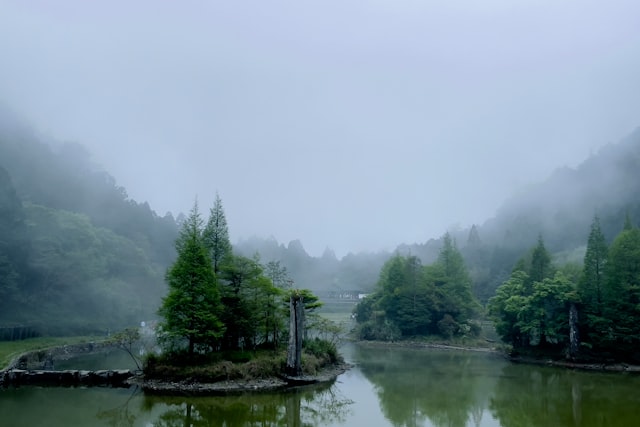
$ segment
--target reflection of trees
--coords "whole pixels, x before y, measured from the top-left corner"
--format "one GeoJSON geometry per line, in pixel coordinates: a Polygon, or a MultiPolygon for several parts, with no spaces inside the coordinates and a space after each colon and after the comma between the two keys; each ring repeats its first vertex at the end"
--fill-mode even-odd
{"type": "Polygon", "coordinates": [[[394,426],[414,426],[426,424],[427,419],[437,426],[460,427],[466,426],[469,419],[476,425],[480,424],[488,394],[492,386],[490,376],[480,374],[480,370],[496,370],[496,361],[484,355],[453,351],[407,350],[397,349],[359,350],[358,359],[362,372],[375,386],[383,413],[394,426]]]}
{"type": "Polygon", "coordinates": [[[99,419],[106,420],[109,426],[118,427],[131,427],[135,424],[136,416],[130,411],[129,404],[133,397],[140,393],[140,389],[135,387],[124,403],[107,410],[101,410],[95,415],[99,419]]]}
{"type": "Polygon", "coordinates": [[[182,397],[176,398],[145,396],[144,409],[150,411],[157,405],[166,405],[166,409],[151,425],[158,427],[192,426],[196,427],[231,426],[280,426],[301,427],[323,425],[344,421],[349,411],[350,400],[339,394],[335,386],[323,386],[315,388],[306,388],[279,393],[265,393],[210,397],[186,398],[182,397]]]}
{"type": "Polygon", "coordinates": [[[523,365],[506,365],[497,383],[490,405],[491,411],[504,427],[531,426],[564,426],[585,427],[620,426],[637,425],[637,421],[640,417],[640,398],[637,393],[640,386],[640,378],[611,373],[572,371],[565,369],[523,365]]]}

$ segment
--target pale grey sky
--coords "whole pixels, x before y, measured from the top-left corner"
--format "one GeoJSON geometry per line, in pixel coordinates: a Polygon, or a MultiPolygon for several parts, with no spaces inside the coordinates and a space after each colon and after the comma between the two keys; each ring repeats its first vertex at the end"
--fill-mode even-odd
{"type": "Polygon", "coordinates": [[[217,190],[223,200],[233,240],[253,235],[272,236],[285,243],[299,238],[310,253],[319,255],[327,245],[343,256],[348,251],[391,249],[400,243],[422,242],[457,224],[463,227],[489,219],[506,197],[525,184],[544,179],[556,166],[574,166],[603,145],[620,139],[640,124],[640,2],[576,0],[498,1],[362,1],[340,0],[306,1],[123,1],[16,1],[0,0],[0,99],[53,138],[83,142],[135,200],[148,202],[158,213],[188,211],[197,195],[202,209],[209,210],[217,190]]]}

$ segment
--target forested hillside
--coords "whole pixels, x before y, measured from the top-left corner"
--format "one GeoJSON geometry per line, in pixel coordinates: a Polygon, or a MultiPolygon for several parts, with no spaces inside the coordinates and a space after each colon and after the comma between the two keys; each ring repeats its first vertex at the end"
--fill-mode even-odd
{"type": "MultiPolygon", "coordinates": [[[[494,295],[497,287],[508,279],[516,262],[542,235],[549,251],[555,254],[555,261],[581,263],[586,246],[585,241],[594,214],[599,216],[603,231],[610,241],[620,232],[626,214],[635,223],[640,223],[640,129],[616,144],[607,145],[575,168],[564,167],[556,170],[548,179],[524,189],[506,201],[497,211],[496,216],[479,225],[475,225],[468,229],[448,230],[463,256],[473,283],[473,293],[484,304],[494,295]]],[[[349,254],[338,260],[329,249],[320,257],[309,257],[300,241],[291,241],[287,247],[273,239],[252,238],[239,243],[236,249],[247,257],[259,252],[263,261],[280,261],[295,282],[317,291],[361,290],[367,292],[373,292],[381,266],[394,254],[386,252],[349,254]]],[[[442,238],[434,238],[422,243],[402,244],[397,247],[395,254],[418,257],[425,265],[436,261],[443,244],[442,238]]]]}
{"type": "Polygon", "coordinates": [[[164,272],[175,257],[173,242],[177,235],[177,225],[170,214],[160,218],[146,203],[138,203],[127,196],[125,189],[117,185],[115,179],[90,161],[90,154],[80,144],[51,141],[39,135],[29,127],[5,112],[0,115],[0,327],[25,326],[43,334],[99,333],[135,323],[153,316],[161,297],[166,291],[164,272]]]}
{"type": "MultiPolygon", "coordinates": [[[[81,144],[50,140],[4,111],[0,111],[0,327],[23,325],[45,333],[106,331],[153,316],[166,287],[163,274],[175,259],[174,242],[178,233],[176,221],[171,214],[158,216],[148,204],[132,200],[114,178],[91,161],[90,155],[81,144]]],[[[606,146],[575,168],[560,168],[543,182],[531,186],[505,202],[494,218],[468,229],[448,231],[464,260],[474,294],[483,305],[495,294],[497,287],[510,278],[516,264],[541,236],[556,264],[582,264],[591,220],[597,215],[608,244],[618,235],[627,216],[632,224],[640,224],[640,133],[640,129],[620,142],[606,146]]],[[[294,240],[286,246],[273,239],[252,238],[233,245],[237,254],[251,258],[257,253],[263,266],[273,265],[298,287],[310,289],[322,296],[375,291],[381,268],[393,256],[417,257],[424,266],[437,261],[444,242],[442,238],[420,243],[399,245],[395,252],[350,253],[339,260],[329,248],[320,258],[308,255],[300,241],[294,240]]]]}
{"type": "MultiPolygon", "coordinates": [[[[474,294],[484,303],[495,294],[496,288],[509,278],[515,264],[536,242],[539,236],[543,237],[547,248],[554,256],[555,263],[573,262],[581,265],[586,247],[586,240],[594,214],[599,217],[603,232],[610,243],[621,230],[627,214],[633,224],[640,224],[640,128],[618,143],[605,146],[575,168],[560,167],[546,180],[523,189],[505,202],[497,211],[496,216],[479,225],[474,225],[469,229],[449,230],[459,247],[472,277],[474,294]]],[[[435,260],[442,243],[440,239],[420,244],[403,245],[398,248],[401,253],[417,255],[426,264],[435,260]]]]}

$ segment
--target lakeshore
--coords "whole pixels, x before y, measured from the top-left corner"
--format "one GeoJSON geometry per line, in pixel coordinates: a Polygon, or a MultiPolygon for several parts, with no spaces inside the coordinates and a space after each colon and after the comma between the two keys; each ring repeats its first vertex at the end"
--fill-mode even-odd
{"type": "Polygon", "coordinates": [[[133,377],[128,380],[129,384],[138,386],[147,394],[166,395],[199,396],[208,395],[223,395],[250,392],[264,392],[282,390],[319,384],[330,384],[340,375],[347,371],[352,366],[346,363],[341,363],[334,365],[326,366],[314,375],[303,375],[298,377],[276,376],[261,378],[225,380],[213,382],[203,382],[187,379],[176,381],[169,381],[161,379],[146,379],[143,375],[133,377]]]}
{"type": "Polygon", "coordinates": [[[0,370],[0,387],[21,386],[25,385],[74,387],[79,386],[140,387],[146,393],[160,395],[180,395],[184,396],[219,395],[249,392],[260,392],[273,391],[317,384],[330,383],[351,367],[348,363],[341,362],[325,365],[315,373],[292,377],[284,375],[273,375],[257,378],[250,377],[246,378],[223,379],[218,381],[199,381],[189,377],[178,379],[145,378],[142,373],[131,370],[116,369],[95,371],[70,369],[59,371],[50,368],[58,361],[85,355],[113,350],[118,348],[112,344],[91,342],[73,345],[65,345],[25,352],[14,358],[6,369],[0,370]]]}

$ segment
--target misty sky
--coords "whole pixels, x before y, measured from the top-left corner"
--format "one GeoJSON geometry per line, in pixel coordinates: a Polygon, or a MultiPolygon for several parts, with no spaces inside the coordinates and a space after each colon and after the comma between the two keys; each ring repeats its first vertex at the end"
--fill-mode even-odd
{"type": "Polygon", "coordinates": [[[210,209],[217,190],[224,203],[232,239],[272,235],[283,243],[300,238],[308,252],[318,256],[327,245],[341,255],[349,251],[391,249],[400,243],[423,242],[456,225],[466,227],[490,218],[505,198],[529,183],[544,179],[556,166],[575,166],[606,143],[616,142],[640,124],[640,1],[474,1],[362,1],[340,0],[306,1],[166,1],[0,0],[0,101],[21,114],[48,136],[83,143],[136,201],[147,201],[158,214],[188,212],[197,194],[202,210],[210,209]]]}

